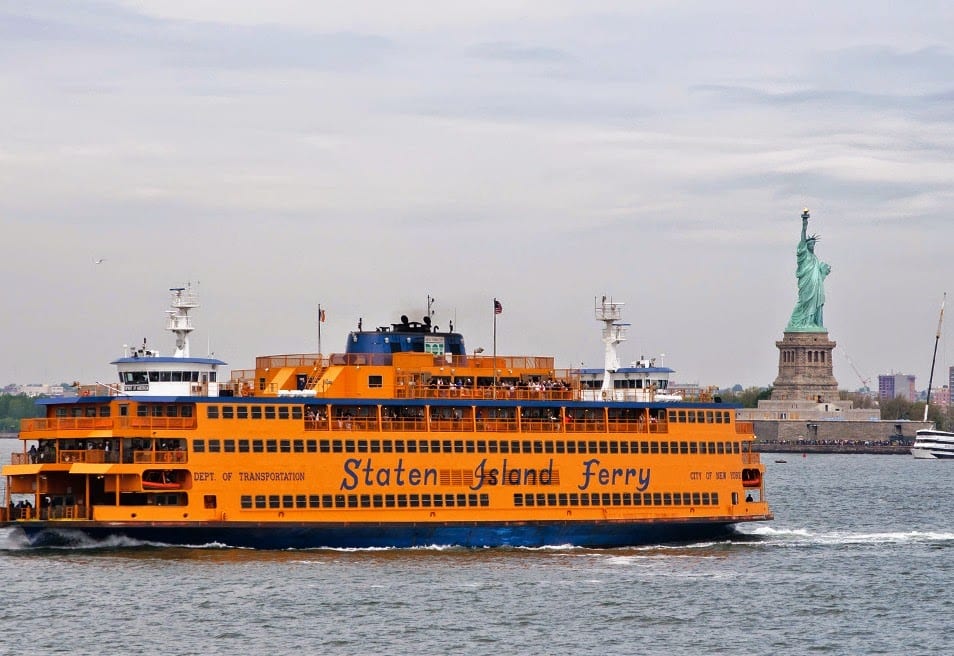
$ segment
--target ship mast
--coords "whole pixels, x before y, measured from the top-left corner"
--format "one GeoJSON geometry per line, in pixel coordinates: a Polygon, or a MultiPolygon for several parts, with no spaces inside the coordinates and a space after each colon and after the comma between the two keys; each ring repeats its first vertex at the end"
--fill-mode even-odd
{"type": "Polygon", "coordinates": [[[923,421],[927,422],[928,418],[928,414],[931,397],[931,389],[933,382],[933,378],[937,352],[938,347],[938,343],[941,337],[944,308],[946,301],[946,291],[943,296],[940,311],[933,354],[926,400],[924,411],[924,416],[923,421]]]}
{"type": "Polygon", "coordinates": [[[622,308],[625,303],[612,301],[604,295],[601,300],[597,299],[595,303],[595,318],[605,324],[602,330],[602,340],[605,346],[604,363],[604,373],[601,391],[604,398],[610,398],[613,393],[614,385],[613,374],[620,368],[620,363],[617,348],[618,344],[626,340],[626,333],[630,324],[620,322],[622,308]]]}
{"type": "Polygon", "coordinates": [[[189,335],[194,329],[189,312],[190,310],[199,306],[196,295],[189,284],[187,287],[169,288],[172,293],[171,309],[166,311],[169,316],[166,329],[176,334],[176,350],[173,357],[182,358],[190,358],[189,335]]]}

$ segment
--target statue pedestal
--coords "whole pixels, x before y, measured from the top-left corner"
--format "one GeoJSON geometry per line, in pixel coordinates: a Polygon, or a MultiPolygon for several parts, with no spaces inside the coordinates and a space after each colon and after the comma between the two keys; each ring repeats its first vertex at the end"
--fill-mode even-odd
{"type": "Polygon", "coordinates": [[[818,403],[825,403],[839,401],[838,385],[833,375],[832,353],[836,343],[828,339],[828,332],[785,332],[783,340],[775,342],[779,350],[779,372],[774,384],[771,400],[790,401],[812,400],[818,403]]]}

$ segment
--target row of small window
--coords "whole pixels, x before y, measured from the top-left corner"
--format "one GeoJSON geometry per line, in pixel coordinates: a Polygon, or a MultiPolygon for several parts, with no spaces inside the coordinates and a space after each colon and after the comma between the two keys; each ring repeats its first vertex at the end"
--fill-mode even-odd
{"type": "MultiPolygon", "coordinates": [[[[303,409],[301,405],[255,406],[207,405],[207,415],[208,419],[303,419],[303,409]]],[[[731,423],[731,412],[720,410],[692,410],[680,409],[668,411],[668,421],[678,423],[690,423],[727,424],[731,423]]],[[[337,406],[332,409],[333,416],[338,416],[339,411],[349,416],[376,418],[377,411],[375,406],[346,407],[342,408],[337,406]]],[[[524,417],[532,418],[546,417],[557,418],[560,413],[560,408],[523,408],[524,417]]],[[[635,421],[642,418],[642,413],[631,413],[624,409],[610,409],[610,419],[635,421]]],[[[481,409],[492,418],[497,417],[514,418],[514,407],[481,409]]],[[[576,419],[586,419],[576,410],[566,410],[567,416],[572,416],[576,419]]],[[[458,408],[459,418],[463,416],[465,408],[458,408]]],[[[404,408],[400,416],[405,416],[408,409],[404,408]]],[[[398,412],[394,408],[388,412],[398,412]]],[[[660,420],[666,419],[660,415],[660,420]]]]}
{"type": "Polygon", "coordinates": [[[514,493],[514,506],[519,507],[544,506],[705,506],[719,504],[718,492],[658,492],[628,493],[514,493]]]}
{"type": "Polygon", "coordinates": [[[197,453],[211,452],[244,453],[435,453],[544,454],[700,454],[718,455],[740,453],[742,444],[738,442],[652,441],[578,440],[404,440],[374,439],[344,440],[234,439],[194,439],[193,451],[197,453]]]}
{"type": "Polygon", "coordinates": [[[74,417],[72,418],[85,417],[89,418],[96,417],[111,417],[110,406],[108,404],[97,406],[73,406],[69,407],[61,406],[55,408],[55,418],[61,418],[74,417]]]}
{"type": "Polygon", "coordinates": [[[718,410],[690,410],[680,409],[678,410],[669,410],[668,415],[669,422],[674,423],[707,423],[712,424],[731,423],[731,412],[718,410]]]}
{"type": "MultiPolygon", "coordinates": [[[[149,382],[199,382],[200,378],[200,371],[128,371],[119,373],[119,382],[126,384],[145,384],[149,382]]],[[[208,382],[216,382],[216,371],[208,372],[208,382]]]]}
{"type": "Polygon", "coordinates": [[[261,406],[221,406],[221,416],[220,412],[220,406],[207,405],[207,418],[212,419],[261,419],[292,419],[301,420],[303,416],[303,409],[301,405],[280,405],[276,407],[271,405],[261,406]]]}
{"type": "Polygon", "coordinates": [[[489,507],[489,494],[453,494],[369,494],[279,495],[242,495],[240,500],[242,509],[293,509],[374,508],[444,508],[467,507],[489,507]]]}
{"type": "MultiPolygon", "coordinates": [[[[137,405],[136,412],[138,417],[145,417],[149,416],[156,417],[192,417],[194,407],[190,405],[162,404],[146,404],[142,403],[137,405]]],[[[121,406],[121,415],[126,416],[126,406],[121,406]]]]}

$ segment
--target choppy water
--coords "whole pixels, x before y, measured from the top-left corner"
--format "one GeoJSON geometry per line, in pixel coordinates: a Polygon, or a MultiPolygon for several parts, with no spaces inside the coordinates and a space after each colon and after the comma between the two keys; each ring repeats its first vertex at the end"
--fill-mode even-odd
{"type": "Polygon", "coordinates": [[[342,653],[503,654],[941,654],[954,653],[954,528],[950,500],[954,498],[954,463],[921,461],[902,456],[784,456],[788,463],[777,463],[766,453],[768,492],[777,520],[741,528],[745,535],[725,543],[599,551],[569,548],[492,550],[453,549],[260,552],[210,545],[189,549],[125,543],[87,545],[79,549],[26,550],[12,531],[0,531],[0,569],[5,602],[0,609],[0,653],[323,654],[342,653]]]}

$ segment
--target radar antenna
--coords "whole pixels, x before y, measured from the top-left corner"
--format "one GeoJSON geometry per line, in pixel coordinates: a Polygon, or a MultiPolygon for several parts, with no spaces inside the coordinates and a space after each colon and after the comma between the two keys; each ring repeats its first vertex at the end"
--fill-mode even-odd
{"type": "Polygon", "coordinates": [[[595,318],[604,324],[602,331],[602,340],[605,346],[604,363],[604,373],[601,391],[606,399],[613,394],[614,386],[613,375],[620,367],[620,363],[617,348],[618,344],[626,340],[626,335],[630,324],[620,322],[622,308],[625,303],[615,302],[604,294],[601,299],[595,299],[595,318]]]}
{"type": "Polygon", "coordinates": [[[197,295],[192,291],[191,283],[185,287],[169,288],[172,294],[171,307],[166,312],[169,316],[166,329],[176,334],[176,350],[173,357],[182,358],[190,358],[189,339],[189,334],[194,330],[189,311],[199,306],[197,295]]]}

